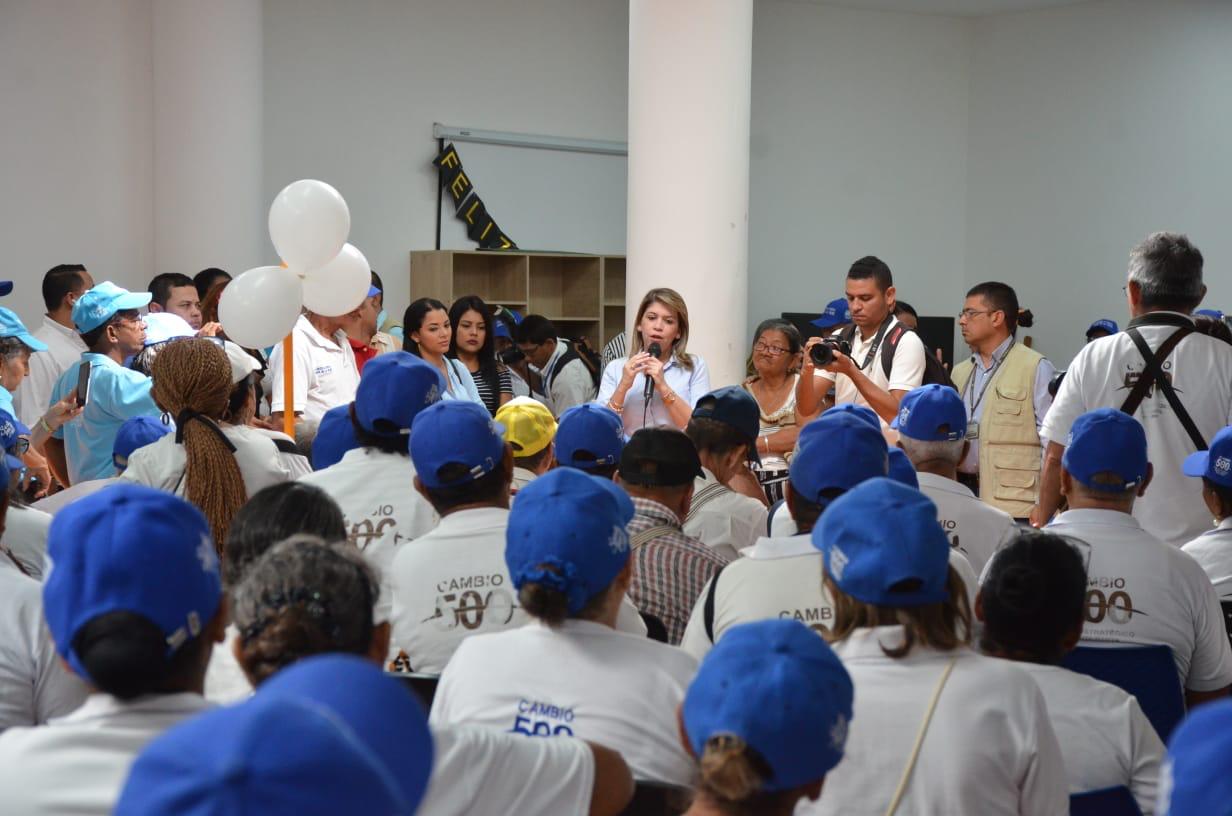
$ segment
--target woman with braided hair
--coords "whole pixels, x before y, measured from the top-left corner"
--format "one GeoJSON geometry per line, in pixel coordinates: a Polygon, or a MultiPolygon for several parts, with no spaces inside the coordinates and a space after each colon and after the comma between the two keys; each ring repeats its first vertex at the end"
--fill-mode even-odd
{"type": "Polygon", "coordinates": [[[231,424],[225,420],[235,418],[229,409],[233,389],[231,364],[224,350],[210,338],[197,338],[174,341],[160,352],[153,365],[153,400],[174,419],[177,432],[139,450],[131,457],[123,478],[179,494],[203,510],[220,551],[235,513],[252,493],[290,478],[271,439],[245,424],[231,424]]]}

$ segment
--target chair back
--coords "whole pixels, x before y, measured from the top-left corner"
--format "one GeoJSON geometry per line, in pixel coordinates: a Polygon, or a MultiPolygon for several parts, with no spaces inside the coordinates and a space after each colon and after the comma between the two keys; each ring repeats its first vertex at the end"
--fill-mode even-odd
{"type": "Polygon", "coordinates": [[[1221,604],[1225,625],[1225,629],[1228,635],[1230,642],[1232,642],[1232,600],[1222,600],[1221,604]]]}
{"type": "Polygon", "coordinates": [[[1142,816],[1136,801],[1127,787],[1119,786],[1110,788],[1070,795],[1070,816],[1142,816]]]}
{"type": "Polygon", "coordinates": [[[1103,647],[1079,646],[1063,659],[1062,665],[1066,668],[1114,685],[1135,696],[1144,713],[1164,743],[1185,714],[1184,694],[1170,647],[1163,645],[1103,647]]]}

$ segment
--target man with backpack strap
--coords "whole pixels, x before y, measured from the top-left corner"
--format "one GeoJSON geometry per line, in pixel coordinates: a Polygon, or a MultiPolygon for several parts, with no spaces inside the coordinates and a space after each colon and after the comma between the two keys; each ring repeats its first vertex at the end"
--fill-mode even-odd
{"type": "Polygon", "coordinates": [[[903,327],[894,315],[895,291],[891,270],[884,262],[874,256],[866,256],[853,263],[847,275],[846,292],[853,326],[827,338],[811,338],[806,345],[797,390],[797,405],[800,416],[813,417],[829,406],[827,395],[832,385],[835,390],[834,404],[853,403],[868,406],[876,412],[885,429],[897,414],[899,402],[903,395],[925,382],[928,355],[919,336],[903,327]],[[841,340],[849,344],[849,354],[835,348],[830,363],[821,368],[814,363],[811,350],[820,343],[835,343],[841,340]]]}
{"type": "Polygon", "coordinates": [[[545,316],[527,315],[514,329],[516,342],[529,361],[542,375],[544,394],[549,408],[557,419],[570,407],[592,401],[596,395],[600,372],[597,364],[567,340],[558,336],[558,328],[545,316]]]}

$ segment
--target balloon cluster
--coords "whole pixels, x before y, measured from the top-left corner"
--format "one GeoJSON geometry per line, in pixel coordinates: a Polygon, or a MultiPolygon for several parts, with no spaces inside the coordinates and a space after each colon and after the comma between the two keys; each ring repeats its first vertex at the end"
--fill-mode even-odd
{"type": "Polygon", "coordinates": [[[228,284],[219,302],[219,318],[228,337],[243,347],[260,348],[271,346],[290,333],[303,308],[326,317],[347,314],[362,303],[370,287],[370,265],[362,253],[347,241],[351,225],[350,212],[344,199],[333,186],[318,180],[299,180],[287,186],[275,197],[269,212],[269,236],[284,265],[258,267],[244,272],[228,284]]]}

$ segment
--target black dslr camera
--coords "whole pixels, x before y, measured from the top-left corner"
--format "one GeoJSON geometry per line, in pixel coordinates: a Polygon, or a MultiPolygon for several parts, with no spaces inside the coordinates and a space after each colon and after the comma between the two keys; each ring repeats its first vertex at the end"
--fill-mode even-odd
{"type": "Polygon", "coordinates": [[[834,359],[834,352],[838,351],[847,356],[851,357],[852,351],[850,343],[838,337],[827,337],[811,347],[809,352],[811,360],[818,367],[824,367],[832,363],[834,359]]]}

